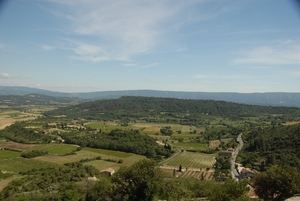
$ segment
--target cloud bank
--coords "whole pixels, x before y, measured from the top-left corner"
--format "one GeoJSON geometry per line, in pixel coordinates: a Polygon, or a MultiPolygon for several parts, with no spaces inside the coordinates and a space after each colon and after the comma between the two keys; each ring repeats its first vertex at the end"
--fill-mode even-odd
{"type": "Polygon", "coordinates": [[[48,0],[56,4],[58,9],[54,12],[58,17],[63,18],[69,23],[71,32],[69,34],[93,38],[93,45],[85,37],[85,41],[79,39],[75,42],[69,44],[70,48],[73,52],[72,58],[75,59],[96,62],[107,60],[114,60],[127,61],[134,56],[140,54],[148,53],[161,42],[166,39],[166,35],[172,31],[176,31],[179,27],[186,23],[191,23],[209,17],[202,15],[194,15],[193,9],[193,5],[205,2],[204,0],[177,1],[169,0],[154,0],[150,1],[142,0],[117,0],[113,1],[97,0],[48,0]]]}

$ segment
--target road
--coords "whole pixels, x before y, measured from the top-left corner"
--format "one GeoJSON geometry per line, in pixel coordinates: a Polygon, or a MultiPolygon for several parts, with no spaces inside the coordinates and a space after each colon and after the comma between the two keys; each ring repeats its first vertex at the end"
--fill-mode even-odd
{"type": "Polygon", "coordinates": [[[231,174],[233,179],[235,180],[239,180],[239,172],[238,174],[236,167],[235,169],[235,164],[236,158],[239,152],[242,148],[244,144],[243,140],[242,139],[242,133],[237,137],[237,141],[239,142],[239,145],[235,150],[232,156],[231,161],[231,174]]]}

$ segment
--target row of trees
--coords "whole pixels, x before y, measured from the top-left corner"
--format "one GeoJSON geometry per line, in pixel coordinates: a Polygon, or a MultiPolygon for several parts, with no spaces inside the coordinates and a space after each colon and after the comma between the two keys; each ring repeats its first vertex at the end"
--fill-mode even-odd
{"type": "Polygon", "coordinates": [[[118,129],[110,131],[109,133],[99,133],[99,132],[95,134],[87,133],[84,135],[79,135],[67,133],[60,134],[65,141],[65,143],[76,144],[82,147],[87,147],[98,148],[122,151],[147,156],[148,158],[161,159],[161,157],[167,157],[171,156],[173,152],[170,148],[170,146],[162,146],[158,145],[154,139],[147,135],[143,135],[137,130],[123,130],[118,129]]]}

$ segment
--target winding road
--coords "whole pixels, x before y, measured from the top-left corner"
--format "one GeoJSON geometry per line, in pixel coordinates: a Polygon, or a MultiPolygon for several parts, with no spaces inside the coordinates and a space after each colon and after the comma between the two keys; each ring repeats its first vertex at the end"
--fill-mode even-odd
{"type": "Polygon", "coordinates": [[[239,141],[239,146],[237,147],[233,153],[231,160],[231,174],[233,179],[237,181],[239,180],[239,174],[236,168],[235,169],[235,164],[236,158],[239,152],[242,148],[244,144],[243,140],[242,139],[242,132],[237,138],[238,143],[239,141]]]}

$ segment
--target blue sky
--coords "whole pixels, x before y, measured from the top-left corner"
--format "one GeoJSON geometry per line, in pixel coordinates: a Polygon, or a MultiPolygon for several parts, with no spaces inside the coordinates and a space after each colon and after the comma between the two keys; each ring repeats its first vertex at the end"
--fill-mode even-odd
{"type": "Polygon", "coordinates": [[[300,7],[297,1],[282,0],[121,0],[9,0],[0,2],[0,86],[25,86],[64,92],[74,92],[145,89],[180,91],[219,92],[300,92],[300,7]]]}

